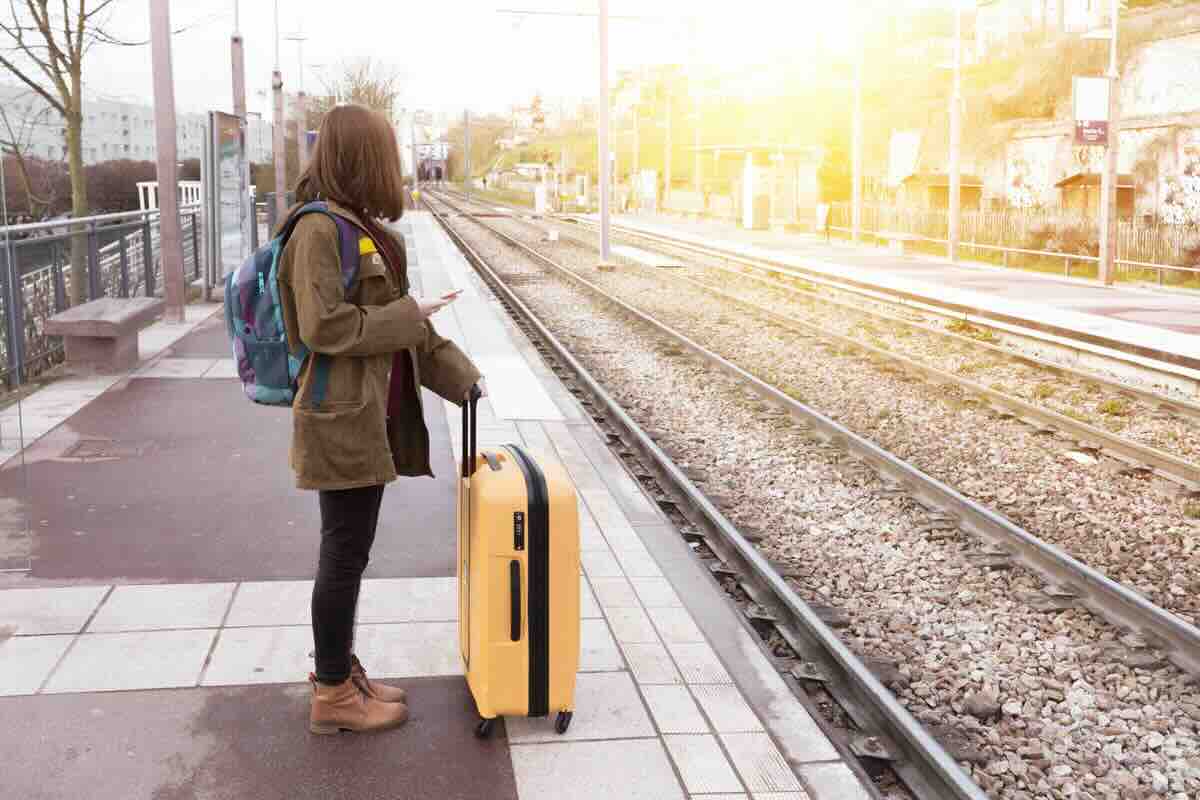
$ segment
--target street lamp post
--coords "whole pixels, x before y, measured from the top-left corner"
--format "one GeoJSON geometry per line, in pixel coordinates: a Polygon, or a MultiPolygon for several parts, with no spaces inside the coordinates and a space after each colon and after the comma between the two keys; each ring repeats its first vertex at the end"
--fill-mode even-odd
{"type": "Polygon", "coordinates": [[[286,195],[286,167],[283,83],[279,60],[279,39],[278,0],[275,0],[274,7],[275,37],[275,64],[272,76],[272,83],[274,114],[273,126],[274,178],[276,221],[282,221],[287,210],[286,195]]]}
{"type": "Polygon", "coordinates": [[[1099,279],[1105,285],[1111,285],[1115,278],[1116,242],[1117,178],[1119,147],[1119,113],[1118,32],[1119,0],[1111,0],[1110,59],[1107,75],[1109,81],[1108,138],[1101,187],[1101,207],[1099,253],[1099,279]]]}
{"type": "Polygon", "coordinates": [[[469,200],[470,196],[472,182],[471,169],[471,148],[470,125],[470,112],[467,108],[464,112],[464,137],[465,141],[464,152],[464,190],[469,200]]]}
{"type": "Polygon", "coordinates": [[[298,67],[299,65],[297,104],[297,127],[299,167],[302,171],[307,165],[309,158],[307,134],[307,97],[303,85],[304,66],[303,51],[303,44],[308,38],[301,33],[296,33],[285,38],[289,41],[296,42],[298,47],[298,67]]]}
{"type": "Polygon", "coordinates": [[[180,222],[178,211],[176,117],[171,48],[168,0],[150,0],[150,13],[158,186],[162,189],[159,193],[160,257],[162,263],[166,304],[164,318],[167,322],[183,323],[185,314],[186,295],[180,222]]]}
{"type": "Polygon", "coordinates": [[[600,159],[600,261],[605,266],[610,260],[610,197],[609,120],[608,49],[608,0],[599,0],[599,45],[600,77],[598,146],[600,159]]]}
{"type": "Polygon", "coordinates": [[[865,48],[860,40],[856,58],[855,71],[852,129],[852,181],[851,240],[856,243],[860,241],[862,224],[863,188],[863,65],[865,48]]]}
{"type": "Polygon", "coordinates": [[[962,94],[961,85],[962,39],[962,0],[955,0],[955,31],[953,77],[953,86],[950,111],[950,141],[948,239],[948,257],[951,262],[957,262],[960,237],[961,203],[961,160],[962,94]]]}

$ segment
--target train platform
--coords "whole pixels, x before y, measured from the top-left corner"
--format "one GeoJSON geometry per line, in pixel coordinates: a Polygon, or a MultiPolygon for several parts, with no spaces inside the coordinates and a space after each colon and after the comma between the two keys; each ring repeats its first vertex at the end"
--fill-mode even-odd
{"type": "Polygon", "coordinates": [[[999,326],[1036,332],[1050,341],[1085,347],[1099,354],[1116,354],[1141,365],[1168,364],[1191,379],[1200,378],[1200,293],[1186,290],[1170,291],[1137,284],[1104,287],[1093,281],[964,261],[954,265],[944,258],[918,255],[896,255],[883,248],[832,241],[814,235],[768,230],[748,231],[731,222],[707,219],[691,220],[669,215],[627,214],[614,217],[614,222],[629,228],[729,251],[748,257],[767,259],[862,289],[917,304],[926,304],[999,326]]]}
{"type": "Polygon", "coordinates": [[[309,600],[317,553],[318,512],[315,495],[295,490],[288,465],[289,411],[250,405],[237,383],[218,306],[193,305],[185,325],[155,324],[141,333],[143,362],[131,375],[53,381],[24,400],[25,447],[10,444],[16,409],[3,410],[0,526],[0,708],[5,797],[240,798],[549,798],[647,800],[854,800],[875,796],[857,766],[846,763],[807,704],[796,699],[755,636],[669,522],[610,451],[588,414],[551,372],[428,214],[415,212],[402,219],[415,290],[429,295],[462,287],[461,299],[434,318],[441,332],[459,342],[485,372],[490,395],[481,405],[481,443],[521,442],[563,463],[578,488],[582,529],[582,656],[574,721],[565,736],[553,733],[553,719],[507,719],[488,741],[474,738],[475,708],[461,673],[456,635],[455,508],[459,408],[426,394],[435,479],[402,479],[389,487],[359,609],[356,648],[373,678],[389,679],[409,689],[412,718],[402,729],[377,734],[314,738],[307,730],[311,638],[309,600]]]}

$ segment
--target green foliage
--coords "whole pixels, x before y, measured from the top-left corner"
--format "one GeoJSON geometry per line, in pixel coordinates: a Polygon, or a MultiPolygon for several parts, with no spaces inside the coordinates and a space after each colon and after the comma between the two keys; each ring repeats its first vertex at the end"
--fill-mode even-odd
{"type": "Polygon", "coordinates": [[[826,139],[824,157],[818,169],[817,176],[821,201],[828,203],[849,201],[852,194],[852,167],[847,150],[845,130],[832,131],[826,139]]]}
{"type": "Polygon", "coordinates": [[[1097,405],[1097,410],[1101,413],[1111,416],[1127,416],[1131,410],[1131,405],[1129,401],[1121,398],[1112,398],[1102,402],[1097,405]]]}

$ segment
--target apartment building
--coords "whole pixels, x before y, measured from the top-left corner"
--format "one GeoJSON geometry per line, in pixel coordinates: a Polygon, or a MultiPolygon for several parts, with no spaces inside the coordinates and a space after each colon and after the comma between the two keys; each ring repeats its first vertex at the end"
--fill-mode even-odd
{"type": "MultiPolygon", "coordinates": [[[[120,159],[155,160],[157,154],[153,106],[114,100],[85,98],[83,105],[83,159],[86,165],[120,159]]],[[[49,160],[65,160],[67,156],[65,126],[59,114],[39,96],[23,87],[0,84],[0,137],[20,141],[30,155],[49,160]]],[[[200,113],[178,113],[177,118],[177,152],[180,160],[201,158],[207,115],[200,113]]],[[[263,162],[271,159],[271,125],[258,114],[248,114],[247,149],[251,162],[263,162]]]]}

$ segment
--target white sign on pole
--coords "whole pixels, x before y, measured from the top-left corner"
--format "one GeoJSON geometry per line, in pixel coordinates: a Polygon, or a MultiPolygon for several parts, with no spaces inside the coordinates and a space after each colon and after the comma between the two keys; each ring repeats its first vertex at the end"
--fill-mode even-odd
{"type": "Polygon", "coordinates": [[[1107,146],[1108,140],[1110,78],[1104,77],[1075,76],[1073,84],[1073,111],[1075,126],[1075,142],[1077,146],[1089,145],[1107,146]]]}

